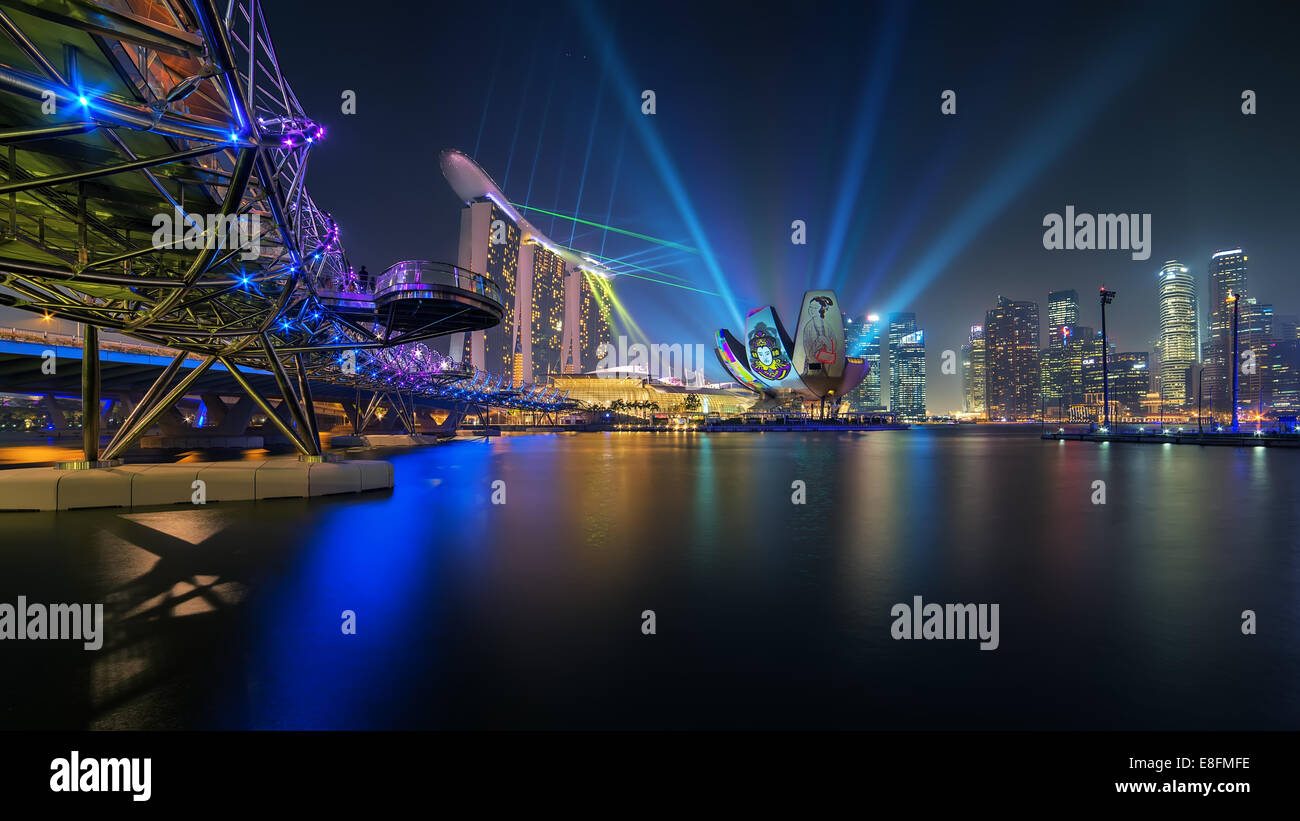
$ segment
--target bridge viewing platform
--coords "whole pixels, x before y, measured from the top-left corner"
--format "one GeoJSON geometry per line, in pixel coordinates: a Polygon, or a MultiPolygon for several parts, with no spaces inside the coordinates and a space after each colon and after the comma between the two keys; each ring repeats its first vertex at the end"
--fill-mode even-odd
{"type": "MultiPolygon", "coordinates": [[[[306,191],[307,156],[326,142],[326,130],[305,113],[283,73],[257,0],[230,0],[223,14],[203,0],[139,0],[132,15],[86,15],[71,6],[15,2],[0,13],[0,118],[0,257],[0,306],[79,326],[70,345],[15,332],[0,341],[0,391],[41,397],[54,430],[75,425],[64,413],[65,394],[80,395],[81,458],[59,464],[60,471],[116,471],[130,450],[157,428],[163,440],[207,435],[201,419],[214,420],[221,436],[246,436],[253,418],[264,419],[262,437],[286,443],[307,464],[326,463],[316,402],[338,405],[343,423],[359,436],[369,425],[454,431],[461,418],[496,406],[550,414],[568,404],[561,393],[454,362],[424,344],[434,338],[497,326],[506,312],[498,286],[483,274],[436,262],[402,261],[381,274],[371,291],[358,287],[335,220],[306,191]]],[[[56,487],[111,485],[114,479],[60,476],[56,487]]],[[[136,468],[132,480],[152,473],[136,468]]]]}

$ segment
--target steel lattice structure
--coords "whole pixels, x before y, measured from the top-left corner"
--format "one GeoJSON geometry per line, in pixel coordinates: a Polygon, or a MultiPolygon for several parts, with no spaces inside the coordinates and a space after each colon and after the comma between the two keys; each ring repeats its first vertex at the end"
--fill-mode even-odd
{"type": "MultiPolygon", "coordinates": [[[[403,366],[415,355],[392,350],[443,334],[489,327],[500,321],[503,309],[497,287],[482,275],[429,263],[400,263],[374,293],[360,293],[332,218],[314,204],[304,185],[309,155],[325,136],[324,129],[306,115],[280,70],[259,0],[101,0],[0,0],[0,122],[17,124],[0,128],[0,303],[82,323],[87,328],[83,394],[98,396],[97,331],[106,328],[181,351],[101,456],[116,458],[211,366],[225,367],[305,456],[319,456],[309,378],[451,399],[460,391],[479,400],[559,406],[563,398],[496,384],[462,368],[433,371],[403,366]],[[283,424],[240,371],[247,366],[272,371],[295,424],[283,424]],[[203,362],[176,381],[187,354],[200,354],[203,362]],[[288,377],[297,372],[297,396],[288,377]]],[[[98,428],[87,423],[86,462],[98,463],[98,428]]]]}

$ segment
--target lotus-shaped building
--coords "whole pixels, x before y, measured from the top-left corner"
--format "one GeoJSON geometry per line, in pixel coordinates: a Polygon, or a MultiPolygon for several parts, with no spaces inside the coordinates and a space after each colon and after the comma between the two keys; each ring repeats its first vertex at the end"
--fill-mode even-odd
{"type": "Polygon", "coordinates": [[[743,343],[726,329],[719,329],[716,350],[720,363],[739,383],[760,394],[760,404],[775,405],[798,401],[826,401],[837,403],[864,380],[870,367],[865,358],[847,356],[841,310],[835,292],[828,290],[811,290],[803,295],[794,338],[790,337],[772,306],[756,308],[747,314],[743,343]]]}

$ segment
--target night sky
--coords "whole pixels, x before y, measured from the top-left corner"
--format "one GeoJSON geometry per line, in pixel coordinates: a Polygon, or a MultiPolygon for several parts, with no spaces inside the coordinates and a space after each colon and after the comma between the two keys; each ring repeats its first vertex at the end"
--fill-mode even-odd
{"type": "MultiPolygon", "coordinates": [[[[799,294],[808,287],[833,287],[853,314],[911,309],[928,335],[930,412],[959,408],[959,377],[940,375],[940,353],[957,348],[999,295],[1038,301],[1045,321],[1047,291],[1075,287],[1084,301],[1082,323],[1100,325],[1094,294],[1103,283],[1120,294],[1108,314],[1112,341],[1121,350],[1150,350],[1156,338],[1156,270],[1171,257],[1191,266],[1203,301],[1208,259],[1213,250],[1244,245],[1250,256],[1250,293],[1283,314],[1300,313],[1295,246],[1300,175],[1300,74],[1294,11],[1249,3],[901,4],[735,3],[413,3],[276,2],[263,6],[282,66],[307,112],[327,126],[329,138],[313,152],[308,187],[317,203],[338,218],[350,259],[376,272],[403,258],[455,259],[459,203],[437,168],[439,150],[454,146],[475,157],[512,200],[698,248],[694,254],[536,214],[532,220],[555,241],[630,261],[715,296],[630,278],[617,279],[615,292],[653,342],[708,344],[719,325],[739,331],[748,308],[773,303],[791,325],[799,294]],[[1154,228],[1150,259],[1135,262],[1127,251],[1046,251],[1042,217],[1072,204],[1081,212],[1150,212],[1154,228]],[[957,91],[957,116],[940,115],[940,92],[957,91]],[[807,245],[792,245],[790,224],[800,218],[808,225],[807,245]],[[1258,115],[1241,114],[1242,89],[1258,93],[1258,115]],[[339,113],[343,89],[357,91],[357,115],[339,113]],[[657,114],[641,114],[641,90],[657,92],[657,114]]],[[[710,377],[726,378],[711,360],[710,377]]]]}

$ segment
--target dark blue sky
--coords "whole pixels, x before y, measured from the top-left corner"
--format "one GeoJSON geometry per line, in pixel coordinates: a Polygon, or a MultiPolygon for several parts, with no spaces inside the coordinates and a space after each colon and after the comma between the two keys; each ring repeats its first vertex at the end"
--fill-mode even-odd
{"type": "MultiPolygon", "coordinates": [[[[1045,303],[1049,289],[1076,288],[1086,301],[1083,318],[1099,325],[1091,296],[1103,282],[1120,293],[1109,315],[1112,340],[1122,350],[1148,350],[1156,337],[1155,272],[1168,257],[1189,263],[1203,293],[1208,256],[1218,248],[1244,245],[1250,253],[1251,293],[1283,313],[1300,313],[1294,245],[1299,209],[1300,62],[1295,53],[1296,12],[1281,4],[985,3],[834,4],[794,3],[412,4],[404,9],[323,1],[267,4],[266,13],[282,64],[306,109],[330,128],[327,141],[313,152],[309,186],[316,201],[336,215],[353,262],[377,271],[403,258],[454,259],[459,205],[438,171],[437,152],[451,146],[473,154],[513,200],[713,251],[690,255],[581,226],[571,233],[574,246],[616,257],[643,251],[633,262],[725,296],[711,296],[623,277],[616,292],[652,341],[708,344],[714,330],[761,303],[789,312],[805,287],[834,287],[852,312],[913,310],[928,333],[931,411],[949,411],[960,401],[957,378],[940,375],[940,352],[957,347],[999,295],[1045,303]],[[1047,251],[1042,247],[1043,216],[1072,204],[1081,212],[1150,212],[1154,231],[1150,259],[1135,262],[1125,251],[1047,251]],[[1242,116],[1239,95],[1248,87],[1258,93],[1258,115],[1242,116]],[[343,89],[358,92],[358,114],[338,113],[343,89]],[[957,116],[940,115],[942,90],[957,91],[957,116]],[[808,245],[791,245],[790,223],[806,220],[808,245]],[[657,92],[657,115],[640,114],[641,90],[657,92]]],[[[569,243],[572,224],[539,216],[535,222],[559,242],[569,243]]]]}

